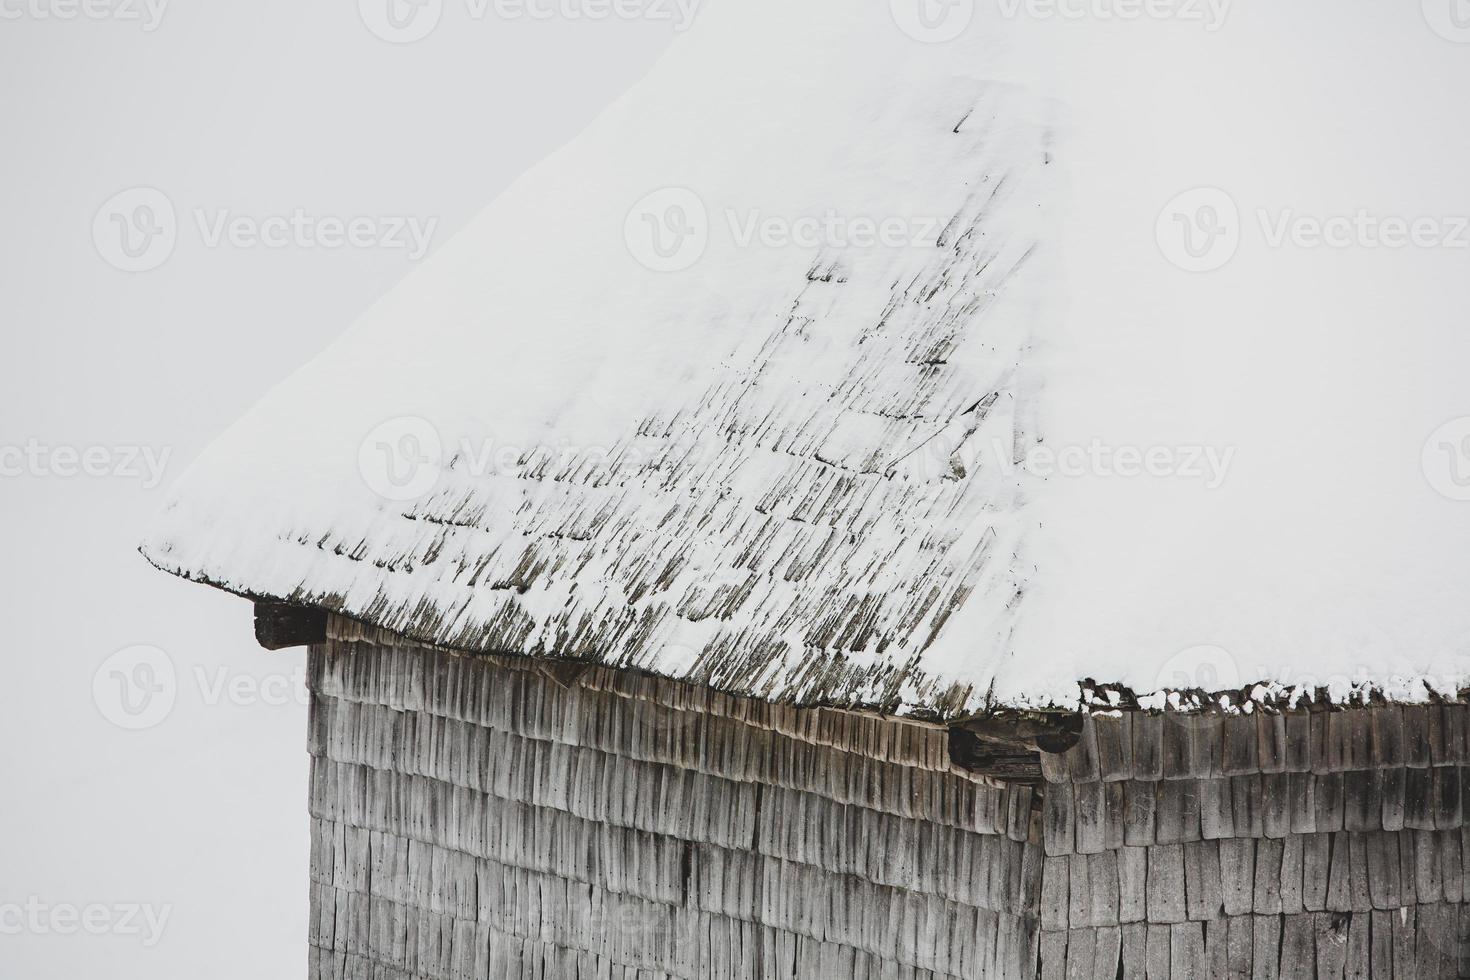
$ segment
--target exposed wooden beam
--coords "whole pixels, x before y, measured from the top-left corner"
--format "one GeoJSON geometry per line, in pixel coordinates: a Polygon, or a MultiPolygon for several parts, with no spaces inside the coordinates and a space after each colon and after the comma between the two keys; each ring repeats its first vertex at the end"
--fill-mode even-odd
{"type": "Polygon", "coordinates": [[[260,646],[272,651],[322,642],[326,639],[327,612],[319,608],[268,602],[256,602],[254,606],[254,618],[256,639],[260,646]]]}
{"type": "Polygon", "coordinates": [[[1053,753],[1065,752],[1077,743],[1082,734],[1083,720],[1080,714],[1043,713],[999,711],[951,726],[949,746],[952,764],[969,771],[1012,782],[1039,783],[1042,779],[1040,756],[1042,752],[1053,753]]]}

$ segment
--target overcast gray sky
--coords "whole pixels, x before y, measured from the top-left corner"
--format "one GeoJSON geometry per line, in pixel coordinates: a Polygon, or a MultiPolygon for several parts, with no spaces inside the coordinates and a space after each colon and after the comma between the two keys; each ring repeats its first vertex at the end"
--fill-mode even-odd
{"type": "Polygon", "coordinates": [[[434,32],[412,44],[389,43],[374,34],[353,2],[170,0],[155,25],[143,3],[102,3],[100,20],[58,1],[8,0],[0,8],[0,216],[0,289],[6,372],[0,391],[0,445],[33,451],[0,459],[0,588],[7,621],[0,664],[0,975],[36,980],[289,977],[305,973],[307,885],[305,709],[285,685],[304,662],[302,650],[268,655],[254,646],[248,603],[158,574],[134,552],[142,526],[162,495],[147,466],[166,457],[165,486],[207,441],[343,329],[412,266],[394,219],[413,218],[437,246],[528,166],[571,137],[648,68],[675,33],[670,22],[475,18],[465,4],[447,6],[434,32]],[[163,191],[177,212],[178,238],[162,265],[131,274],[114,267],[121,232],[104,217],[96,243],[93,219],[114,194],[140,186],[163,191]],[[357,246],[310,247],[287,226],[287,247],[269,247],[227,230],[238,217],[268,236],[299,209],[310,219],[374,219],[357,246]],[[146,712],[112,721],[120,707],[114,674],[157,659],[108,659],[139,644],[165,652],[175,679],[146,712]]]}

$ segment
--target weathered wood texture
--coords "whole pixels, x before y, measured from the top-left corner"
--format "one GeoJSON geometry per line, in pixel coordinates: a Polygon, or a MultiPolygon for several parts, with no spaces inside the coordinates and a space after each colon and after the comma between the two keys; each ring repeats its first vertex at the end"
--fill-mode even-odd
{"type": "MultiPolygon", "coordinates": [[[[600,668],[567,674],[534,662],[335,639],[311,654],[312,977],[433,978],[832,978],[1030,978],[1036,975],[1042,873],[1040,835],[1030,787],[1005,788],[951,769],[944,729],[827,711],[782,708],[600,668]]],[[[1119,944],[1109,933],[1092,946],[1101,959],[1119,944]]]]}
{"type": "Polygon", "coordinates": [[[1097,978],[1408,978],[1418,980],[1470,976],[1470,916],[1465,913],[1465,864],[1470,860],[1469,779],[1460,770],[1470,758],[1464,704],[1254,715],[1141,715],[1087,719],[1081,741],[1069,752],[1042,757],[1043,793],[1042,975],[1097,978]],[[1098,940],[1115,929],[1125,937],[1119,950],[1098,940]]]}

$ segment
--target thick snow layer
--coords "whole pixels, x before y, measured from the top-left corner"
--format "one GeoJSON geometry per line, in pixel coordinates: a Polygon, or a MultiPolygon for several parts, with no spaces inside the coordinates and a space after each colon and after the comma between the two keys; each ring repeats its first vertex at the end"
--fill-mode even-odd
{"type": "Polygon", "coordinates": [[[904,2],[711,0],[660,66],[573,143],[535,169],[210,448],[179,485],[143,549],[161,567],[248,594],[309,600],[445,642],[590,656],[761,695],[953,714],[1000,702],[1073,705],[1083,678],[1136,690],[1377,686],[1406,699],[1460,687],[1470,663],[1470,500],[1470,408],[1467,255],[1469,134],[1458,121],[1452,45],[1388,12],[1313,4],[1261,11],[1180,2],[1177,17],[1120,21],[1102,4],[985,6],[933,5],[961,21],[915,20],[904,2]],[[1375,35],[1422,30],[1423,58],[1388,71],[1370,61],[1375,35]],[[1311,222],[1352,216],[1346,246],[1311,244],[1311,222]],[[1398,219],[1426,219],[1419,245],[1384,246],[1398,219]],[[892,241],[867,243],[859,218],[889,229],[892,241]],[[912,344],[950,329],[929,361],[912,344]]]}

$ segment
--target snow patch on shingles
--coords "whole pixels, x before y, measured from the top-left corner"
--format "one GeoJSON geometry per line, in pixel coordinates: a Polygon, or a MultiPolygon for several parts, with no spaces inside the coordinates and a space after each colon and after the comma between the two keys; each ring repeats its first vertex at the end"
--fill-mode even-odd
{"type": "Polygon", "coordinates": [[[771,100],[752,119],[740,78],[720,78],[699,97],[651,80],[506,198],[210,450],[180,486],[143,549],[161,567],[244,593],[319,604],[408,636],[459,648],[589,660],[689,679],[769,699],[949,716],[983,707],[991,655],[1014,623],[1022,526],[1007,514],[1021,499],[1006,473],[957,473],[944,433],[983,431],[998,393],[1011,393],[1037,318],[1036,207],[1048,150],[1045,112],[1021,91],[934,67],[889,25],[864,24],[869,40],[893,55],[907,85],[878,84],[856,52],[821,54],[838,76],[758,79],[771,100]],[[717,226],[726,211],[903,219],[940,239],[901,247],[739,248],[713,234],[706,257],[685,274],[652,277],[629,264],[622,241],[603,239],[649,181],[696,188],[717,226]],[[471,454],[451,457],[431,492],[402,506],[374,499],[354,470],[363,433],[395,414],[430,419],[447,446],[491,440],[518,449],[513,473],[475,473],[471,454]],[[967,641],[970,663],[931,670],[925,655],[963,606],[995,617],[967,641]],[[691,134],[667,131],[668,119],[689,119],[674,101],[720,118],[702,151],[680,172],[668,167],[691,134]],[[787,83],[821,94],[822,121],[775,126],[794,98],[787,83]],[[735,142],[744,159],[719,160],[715,147],[735,142]],[[590,174],[612,175],[595,194],[586,190],[590,174]]]}

